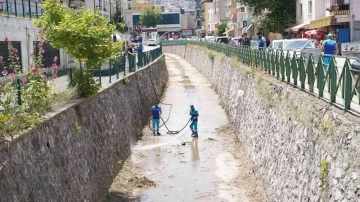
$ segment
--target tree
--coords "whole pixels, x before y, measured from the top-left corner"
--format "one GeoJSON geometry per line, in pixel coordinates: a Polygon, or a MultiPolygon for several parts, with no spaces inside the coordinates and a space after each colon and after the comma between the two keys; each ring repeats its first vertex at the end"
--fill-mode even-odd
{"type": "Polygon", "coordinates": [[[122,33],[125,33],[127,30],[124,22],[123,13],[121,11],[121,4],[117,3],[116,4],[116,8],[115,12],[112,17],[112,23],[116,26],[116,30],[122,33]]]}
{"type": "Polygon", "coordinates": [[[254,15],[258,15],[262,17],[260,17],[260,27],[271,32],[283,33],[284,29],[285,29],[293,25],[296,19],[296,0],[238,0],[239,2],[244,4],[250,7],[254,11],[254,15]]]}
{"type": "Polygon", "coordinates": [[[227,24],[223,23],[219,25],[217,29],[216,35],[219,36],[223,36],[223,35],[226,31],[228,28],[227,24]]]}
{"type": "Polygon", "coordinates": [[[140,22],[142,26],[149,27],[155,27],[159,24],[162,19],[161,15],[161,11],[159,9],[155,9],[151,7],[145,7],[145,8],[142,13],[140,17],[140,22]]]}
{"type": "MultiPolygon", "coordinates": [[[[121,54],[121,43],[112,43],[112,36],[115,30],[115,26],[110,24],[107,19],[103,17],[99,9],[89,9],[81,8],[80,11],[76,11],[61,4],[59,0],[47,0],[42,3],[42,8],[44,12],[42,16],[34,21],[37,27],[41,28],[47,41],[54,47],[60,49],[64,49],[68,54],[77,59],[86,59],[86,67],[88,68],[99,68],[103,62],[116,59],[121,54]]],[[[93,77],[88,77],[88,72],[83,73],[82,67],[80,67],[80,72],[79,87],[82,94],[92,88],[91,92],[95,93],[99,86],[90,81],[93,77]]]]}
{"type": "Polygon", "coordinates": [[[96,68],[100,66],[103,62],[107,61],[116,55],[120,55],[121,45],[117,43],[115,44],[112,43],[112,36],[115,30],[115,26],[109,24],[107,19],[102,16],[100,10],[96,9],[87,9],[81,8],[79,12],[76,11],[63,5],[57,0],[47,0],[42,3],[42,7],[44,12],[41,18],[35,20],[35,24],[44,31],[44,35],[46,39],[53,47],[64,50],[73,57],[78,59],[83,58],[87,59],[86,63],[88,67],[96,68]]]}

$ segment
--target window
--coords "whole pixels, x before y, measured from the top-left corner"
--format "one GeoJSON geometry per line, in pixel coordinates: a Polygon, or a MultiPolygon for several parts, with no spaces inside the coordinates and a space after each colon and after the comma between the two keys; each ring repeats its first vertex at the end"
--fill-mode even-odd
{"type": "Polygon", "coordinates": [[[302,17],[303,13],[303,11],[302,4],[299,4],[299,17],[302,17]]]}
{"type": "Polygon", "coordinates": [[[312,15],[312,1],[308,1],[308,14],[311,15],[312,15]]]}
{"type": "Polygon", "coordinates": [[[243,7],[241,7],[240,10],[240,12],[244,13],[245,12],[245,8],[243,7]]]}

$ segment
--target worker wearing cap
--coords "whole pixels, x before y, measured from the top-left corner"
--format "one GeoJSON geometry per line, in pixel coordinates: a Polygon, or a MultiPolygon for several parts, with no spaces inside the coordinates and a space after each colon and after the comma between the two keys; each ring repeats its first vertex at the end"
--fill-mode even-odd
{"type": "Polygon", "coordinates": [[[191,121],[192,121],[190,125],[190,129],[192,130],[192,135],[190,136],[194,137],[198,137],[198,133],[197,126],[199,113],[198,112],[194,107],[192,104],[190,107],[191,108],[190,111],[191,121]]]}
{"type": "Polygon", "coordinates": [[[328,34],[327,36],[327,40],[324,41],[322,47],[321,45],[321,50],[324,54],[323,59],[324,65],[324,67],[326,70],[334,54],[337,54],[338,50],[337,43],[333,40],[333,36],[332,34],[328,34]]]}

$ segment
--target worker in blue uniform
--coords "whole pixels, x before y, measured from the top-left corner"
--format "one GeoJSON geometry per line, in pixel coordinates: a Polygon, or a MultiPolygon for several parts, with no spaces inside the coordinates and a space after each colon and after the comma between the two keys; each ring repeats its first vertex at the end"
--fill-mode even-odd
{"type": "Polygon", "coordinates": [[[194,105],[191,105],[190,108],[191,108],[190,111],[191,121],[192,121],[190,125],[190,128],[192,132],[192,137],[198,137],[198,132],[197,128],[198,120],[199,113],[198,112],[194,107],[194,105]]]}
{"type": "Polygon", "coordinates": [[[327,40],[324,41],[322,46],[321,49],[321,50],[324,54],[323,57],[324,67],[326,70],[334,54],[337,54],[338,50],[337,43],[333,40],[333,36],[332,34],[328,34],[327,36],[327,40]]]}
{"type": "Polygon", "coordinates": [[[161,135],[159,131],[160,123],[160,118],[162,111],[160,106],[157,105],[159,104],[155,104],[151,109],[152,113],[152,121],[153,131],[153,135],[156,136],[156,135],[159,136],[161,135]]]}

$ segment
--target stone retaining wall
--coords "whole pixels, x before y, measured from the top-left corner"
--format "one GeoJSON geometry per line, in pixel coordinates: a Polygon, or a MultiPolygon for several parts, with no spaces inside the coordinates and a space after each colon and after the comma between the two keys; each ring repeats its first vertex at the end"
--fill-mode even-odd
{"type": "Polygon", "coordinates": [[[183,56],[186,49],[185,59],[204,73],[211,82],[219,95],[223,106],[236,127],[238,138],[253,164],[255,173],[262,181],[267,191],[269,202],[293,202],[297,201],[324,202],[360,202],[360,141],[359,137],[360,127],[360,118],[345,112],[315,97],[265,74],[258,70],[251,69],[233,58],[229,58],[224,55],[210,51],[202,47],[188,45],[187,47],[169,46],[164,46],[164,52],[172,53],[183,56]]]}
{"type": "Polygon", "coordinates": [[[40,202],[65,201],[78,202],[88,201],[99,202],[106,195],[113,180],[130,154],[130,145],[138,139],[142,129],[148,122],[150,108],[156,100],[151,84],[149,73],[151,73],[160,97],[169,79],[164,58],[162,57],[149,66],[116,82],[111,86],[103,90],[97,95],[89,99],[79,101],[65,108],[46,120],[38,127],[21,136],[10,144],[0,147],[0,202],[16,202],[33,201],[40,202]]]}

